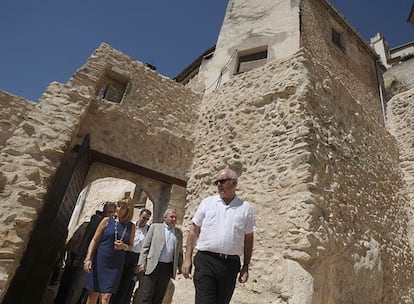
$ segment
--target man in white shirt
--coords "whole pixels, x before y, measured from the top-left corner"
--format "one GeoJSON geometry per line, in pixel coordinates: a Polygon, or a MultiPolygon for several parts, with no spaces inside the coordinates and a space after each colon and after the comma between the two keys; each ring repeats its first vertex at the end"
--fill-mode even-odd
{"type": "Polygon", "coordinates": [[[196,292],[195,299],[195,304],[228,304],[233,294],[238,274],[239,274],[238,282],[243,283],[248,280],[249,263],[251,259],[253,247],[253,234],[256,228],[253,211],[249,203],[236,196],[236,191],[238,178],[237,173],[230,169],[224,169],[218,173],[214,182],[217,187],[218,195],[208,197],[203,200],[195,213],[187,240],[185,259],[182,268],[182,272],[185,278],[189,278],[191,272],[193,251],[196,246],[198,250],[194,258],[195,271],[194,276],[194,283],[196,292]],[[244,261],[241,267],[240,259],[242,254],[244,261]]]}
{"type": "MultiPolygon", "coordinates": [[[[126,251],[125,262],[123,272],[121,277],[119,286],[117,292],[111,298],[110,304],[129,304],[131,301],[132,293],[136,283],[134,279],[135,273],[138,272],[138,261],[143,241],[149,229],[149,225],[147,224],[152,214],[150,210],[143,208],[145,209],[141,209],[138,220],[135,224],[136,229],[132,251],[126,251]]],[[[139,292],[142,282],[142,274],[138,276],[139,286],[136,292],[137,296],[133,298],[139,298],[139,292]]]]}

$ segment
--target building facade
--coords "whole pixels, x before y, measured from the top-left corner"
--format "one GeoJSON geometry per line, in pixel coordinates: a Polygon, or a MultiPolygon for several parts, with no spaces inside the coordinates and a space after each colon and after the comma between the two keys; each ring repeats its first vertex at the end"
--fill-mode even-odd
{"type": "MultiPolygon", "coordinates": [[[[0,101],[4,107],[3,121],[13,112],[9,123],[10,131],[3,133],[0,160],[0,194],[5,212],[0,215],[0,295],[3,303],[38,303],[47,285],[72,212],[81,191],[98,180],[111,177],[127,180],[146,193],[154,205],[154,221],[161,221],[163,210],[172,205],[179,210],[183,230],[187,234],[190,221],[201,199],[215,191],[212,181],[217,170],[230,167],[240,175],[238,195],[252,204],[256,216],[257,228],[249,281],[243,286],[238,286],[233,297],[234,303],[302,304],[306,303],[367,304],[410,303],[414,296],[413,214],[412,157],[414,133],[406,113],[410,113],[414,98],[412,89],[395,95],[385,108],[379,57],[331,4],[324,0],[230,0],[216,46],[205,52],[173,81],[105,44],[100,46],[66,84],[52,83],[42,96],[39,104],[32,104],[6,93],[0,93],[0,101]],[[384,124],[385,110],[390,119],[384,124]]],[[[175,293],[171,303],[193,303],[192,280],[175,280],[175,293]]]]}

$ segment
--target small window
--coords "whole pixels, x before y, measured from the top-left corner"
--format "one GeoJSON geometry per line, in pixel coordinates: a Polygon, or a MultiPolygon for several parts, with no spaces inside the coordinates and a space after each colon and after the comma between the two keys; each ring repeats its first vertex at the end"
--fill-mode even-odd
{"type": "Polygon", "coordinates": [[[103,92],[103,98],[109,101],[120,103],[122,98],[121,91],[121,89],[116,86],[112,84],[111,84],[107,86],[106,87],[103,92]]]}
{"type": "Polygon", "coordinates": [[[267,48],[266,50],[258,52],[240,56],[238,61],[236,73],[242,73],[264,65],[267,61],[267,48]]]}
{"type": "Polygon", "coordinates": [[[343,51],[345,52],[345,39],[344,34],[340,32],[333,28],[332,27],[331,34],[332,38],[332,42],[343,51]]]}
{"type": "Polygon", "coordinates": [[[98,97],[109,101],[117,103],[121,103],[123,98],[128,92],[129,83],[127,79],[121,75],[119,75],[112,71],[108,70],[104,74],[99,86],[99,90],[97,94],[98,97]]]}

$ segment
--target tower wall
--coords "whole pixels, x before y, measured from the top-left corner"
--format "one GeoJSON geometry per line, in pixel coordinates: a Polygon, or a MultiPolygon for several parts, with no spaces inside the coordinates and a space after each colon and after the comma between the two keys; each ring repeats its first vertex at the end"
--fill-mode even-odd
{"type": "MultiPolygon", "coordinates": [[[[398,167],[398,149],[394,140],[381,125],[366,112],[363,106],[353,99],[347,88],[323,66],[314,62],[311,54],[300,52],[288,59],[273,62],[262,67],[237,76],[212,93],[204,97],[198,123],[195,129],[195,156],[188,186],[187,219],[191,218],[202,197],[215,193],[215,188],[211,183],[215,173],[225,167],[231,167],[240,173],[238,194],[253,205],[258,229],[256,235],[249,282],[235,289],[234,303],[264,303],[358,303],[362,304],[401,303],[412,296],[413,257],[408,244],[406,215],[407,199],[401,191],[403,187],[401,172],[398,167]]],[[[174,303],[182,303],[191,289],[177,286],[174,303]]],[[[187,281],[178,284],[192,284],[187,281]]]]}
{"type": "Polygon", "coordinates": [[[241,0],[230,0],[227,9],[221,29],[214,54],[211,58],[206,58],[201,66],[197,79],[192,81],[191,86],[195,91],[204,91],[209,92],[234,77],[238,58],[238,54],[254,49],[261,48],[268,49],[267,62],[277,59],[288,57],[299,50],[299,0],[288,1],[284,0],[263,0],[259,1],[241,0]]]}
{"type": "Polygon", "coordinates": [[[379,83],[375,67],[376,55],[359,35],[329,3],[325,0],[303,0],[301,3],[301,46],[305,48],[312,56],[314,61],[323,66],[342,83],[352,97],[363,106],[366,112],[380,122],[383,121],[381,109],[381,103],[378,89],[379,83]],[[344,44],[344,51],[332,42],[332,28],[341,33],[344,44]]]}
{"type": "Polygon", "coordinates": [[[400,166],[404,175],[404,180],[407,186],[406,190],[409,200],[408,216],[409,224],[408,229],[410,245],[414,252],[414,127],[412,122],[412,118],[414,114],[414,88],[413,88],[394,96],[387,104],[387,127],[389,131],[396,139],[398,144],[400,161],[400,166]]]}

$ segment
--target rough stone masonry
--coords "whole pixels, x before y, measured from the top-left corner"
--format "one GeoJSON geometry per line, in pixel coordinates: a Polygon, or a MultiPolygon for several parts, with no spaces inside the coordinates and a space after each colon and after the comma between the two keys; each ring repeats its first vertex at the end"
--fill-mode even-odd
{"type": "MultiPolygon", "coordinates": [[[[189,177],[187,219],[190,219],[201,198],[215,190],[211,185],[212,173],[223,167],[230,166],[240,173],[239,190],[241,197],[253,203],[258,225],[249,283],[236,288],[233,303],[347,303],[373,304],[386,303],[413,303],[413,255],[409,245],[411,235],[407,234],[407,211],[410,205],[399,163],[399,154],[397,142],[378,121],[372,118],[349,94],[340,82],[320,65],[316,64],[306,52],[302,51],[285,60],[277,61],[235,77],[219,89],[204,97],[194,137],[195,153],[189,177]]],[[[191,282],[179,280],[173,303],[190,303],[191,282]]],[[[413,94],[394,98],[411,110],[413,94]]],[[[403,134],[410,133],[410,146],[405,149],[412,153],[412,126],[399,124],[403,134]]],[[[397,105],[395,111],[409,113],[397,105]]],[[[409,117],[399,117],[406,122],[409,117]]]]}
{"type": "MultiPolygon", "coordinates": [[[[180,170],[174,171],[172,159],[158,159],[156,154],[145,154],[145,163],[161,171],[165,165],[172,175],[188,175],[186,214],[183,229],[187,232],[189,221],[202,197],[215,191],[211,184],[214,172],[228,165],[240,173],[239,195],[253,204],[258,225],[249,282],[236,288],[233,303],[265,303],[282,304],[329,303],[388,304],[411,303],[414,297],[412,239],[412,168],[413,134],[410,114],[413,110],[413,90],[396,95],[388,104],[388,127],[393,136],[358,103],[338,79],[315,61],[304,49],[287,58],[271,62],[264,66],[239,75],[204,97],[200,104],[196,96],[171,81],[146,70],[139,63],[104,45],[92,59],[104,69],[107,58],[123,57],[122,63],[112,63],[118,71],[136,65],[135,76],[141,84],[152,78],[151,86],[139,88],[136,92],[160,92],[159,97],[172,85],[177,98],[185,95],[181,107],[192,106],[185,124],[171,123],[175,133],[192,130],[191,139],[184,143],[193,149],[184,162],[180,160],[180,170]]],[[[116,121],[118,130],[123,130],[122,123],[129,121],[128,109],[133,117],[132,107],[125,110],[96,99],[96,82],[100,71],[92,71],[88,65],[70,84],[52,84],[40,105],[36,107],[22,103],[20,99],[6,94],[0,99],[3,105],[12,98],[16,100],[16,109],[10,122],[15,126],[13,132],[5,133],[1,153],[0,193],[4,212],[1,216],[0,276],[2,296],[27,243],[51,181],[64,152],[86,132],[89,119],[103,108],[108,115],[120,112],[125,119],[116,121]]],[[[99,134],[95,147],[108,150],[133,162],[136,150],[122,151],[123,144],[112,146],[100,132],[99,125],[92,130],[99,134]]],[[[178,278],[172,303],[192,303],[193,282],[178,278]]],[[[151,122],[167,123],[161,114],[152,110],[139,124],[151,130],[151,122]]],[[[127,102],[157,103],[156,99],[146,100],[145,95],[136,95],[127,102]]],[[[129,130],[128,135],[129,149],[134,149],[130,140],[137,140],[129,130]]],[[[174,122],[178,114],[170,111],[167,118],[174,122]]],[[[171,140],[178,139],[159,126],[157,132],[165,131],[171,140]]],[[[1,118],[3,123],[8,118],[4,114],[1,118]]],[[[168,102],[158,106],[168,108],[168,102]]],[[[118,137],[108,134],[114,141],[118,137]]]]}

